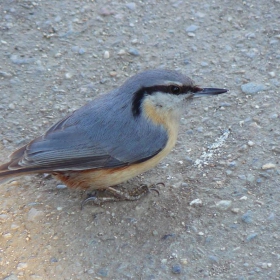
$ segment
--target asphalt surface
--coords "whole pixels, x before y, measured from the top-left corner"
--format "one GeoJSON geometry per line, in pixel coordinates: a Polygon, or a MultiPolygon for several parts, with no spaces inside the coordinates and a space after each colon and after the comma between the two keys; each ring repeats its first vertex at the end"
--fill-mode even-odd
{"type": "Polygon", "coordinates": [[[114,1],[22,1],[2,0],[0,7],[0,163],[6,162],[11,152],[41,134],[55,122],[97,96],[121,85],[127,78],[145,69],[162,68],[179,70],[192,78],[199,86],[229,88],[229,93],[211,98],[202,98],[187,104],[182,118],[178,141],[171,154],[155,168],[124,184],[123,188],[135,187],[142,183],[165,182],[159,188],[160,196],[153,192],[139,201],[107,203],[99,207],[89,204],[81,211],[80,204],[86,194],[77,190],[69,190],[49,176],[37,175],[22,177],[0,187],[0,222],[1,226],[0,245],[0,279],[12,280],[19,279],[187,279],[280,279],[280,217],[280,181],[279,177],[280,131],[279,87],[280,83],[280,1],[193,1],[144,1],[138,2],[114,1]]]}

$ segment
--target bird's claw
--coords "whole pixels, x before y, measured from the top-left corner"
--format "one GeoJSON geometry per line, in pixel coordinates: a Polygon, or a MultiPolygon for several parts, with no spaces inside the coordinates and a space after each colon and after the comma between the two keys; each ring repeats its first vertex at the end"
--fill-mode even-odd
{"type": "Polygon", "coordinates": [[[109,202],[125,200],[132,201],[137,200],[151,191],[155,191],[159,196],[161,194],[157,188],[160,185],[165,186],[165,184],[161,182],[160,183],[154,184],[149,187],[145,184],[141,185],[138,187],[129,192],[125,192],[114,188],[109,186],[106,190],[110,192],[113,196],[109,197],[98,197],[96,191],[92,194],[88,194],[88,197],[84,200],[82,201],[81,205],[81,209],[89,202],[93,202],[94,204],[99,206],[104,202],[109,202]]]}
{"type": "Polygon", "coordinates": [[[96,195],[97,193],[95,192],[93,193],[89,193],[87,194],[87,198],[82,201],[81,206],[81,210],[83,210],[83,207],[89,202],[95,202],[93,203],[99,206],[100,206],[101,202],[97,197],[96,195]]]}

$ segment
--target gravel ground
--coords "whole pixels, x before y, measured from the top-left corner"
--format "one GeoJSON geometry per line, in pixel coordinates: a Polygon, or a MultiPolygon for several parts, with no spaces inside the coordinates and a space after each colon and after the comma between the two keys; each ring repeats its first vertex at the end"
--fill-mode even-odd
{"type": "Polygon", "coordinates": [[[82,191],[69,190],[49,176],[27,176],[0,187],[0,222],[1,226],[0,247],[0,278],[8,280],[25,279],[141,279],[145,280],[160,279],[280,279],[280,182],[279,178],[280,128],[279,88],[280,84],[280,1],[251,0],[247,1],[218,0],[214,1],[117,1],[28,1],[2,0],[0,4],[0,162],[5,162],[12,151],[42,133],[53,123],[98,95],[119,86],[128,77],[142,70],[160,67],[179,70],[193,78],[201,86],[227,87],[230,93],[210,98],[200,99],[188,105],[182,117],[178,142],[172,153],[154,169],[124,184],[124,188],[142,183],[164,182],[166,186],[160,186],[160,196],[153,193],[136,202],[109,203],[99,207],[88,204],[81,212],[80,203],[85,195],[82,191]]]}

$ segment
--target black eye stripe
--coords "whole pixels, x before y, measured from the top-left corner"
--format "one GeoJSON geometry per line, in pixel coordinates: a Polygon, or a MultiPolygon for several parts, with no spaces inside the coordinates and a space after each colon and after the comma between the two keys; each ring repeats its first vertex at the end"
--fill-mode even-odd
{"type": "Polygon", "coordinates": [[[176,87],[180,88],[180,94],[184,94],[189,93],[187,92],[193,93],[197,92],[201,90],[199,87],[195,86],[188,86],[182,85],[184,86],[175,85],[175,84],[173,85],[161,85],[144,88],[146,90],[147,94],[152,94],[156,92],[172,93],[171,91],[171,87],[176,87]]]}
{"type": "Polygon", "coordinates": [[[140,89],[136,92],[134,94],[132,102],[132,113],[134,117],[140,116],[141,110],[142,101],[145,95],[151,95],[156,92],[161,92],[168,93],[176,95],[185,94],[189,92],[190,93],[195,93],[201,91],[202,89],[196,86],[188,86],[182,85],[184,86],[180,86],[173,84],[175,85],[160,85],[149,87],[144,87],[140,89]],[[180,92],[178,93],[172,93],[171,90],[171,86],[174,86],[180,88],[180,92]]]}

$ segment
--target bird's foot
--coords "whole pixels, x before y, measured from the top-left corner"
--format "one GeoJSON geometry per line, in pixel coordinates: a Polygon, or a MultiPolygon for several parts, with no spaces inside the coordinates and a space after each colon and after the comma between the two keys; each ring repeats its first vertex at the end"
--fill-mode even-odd
{"type": "Polygon", "coordinates": [[[151,191],[155,191],[159,196],[159,191],[157,188],[157,186],[161,185],[165,186],[164,183],[159,183],[149,186],[149,187],[145,184],[144,184],[139,187],[134,188],[132,191],[126,192],[110,187],[106,188],[106,191],[108,191],[114,196],[104,197],[98,197],[96,193],[90,194],[88,196],[84,201],[83,199],[81,206],[81,210],[88,202],[92,202],[96,205],[100,206],[102,203],[107,202],[113,202],[125,200],[132,201],[138,200],[139,199],[151,191]]]}
{"type": "Polygon", "coordinates": [[[117,198],[112,196],[113,197],[98,197],[96,192],[92,193],[87,194],[87,198],[82,201],[81,206],[81,210],[83,210],[83,208],[87,203],[92,202],[96,205],[99,206],[103,203],[106,202],[112,202],[121,200],[117,198]]]}
{"type": "Polygon", "coordinates": [[[161,185],[165,186],[164,183],[160,182],[161,183],[153,184],[149,186],[145,184],[140,185],[140,187],[137,187],[132,190],[127,194],[125,194],[129,196],[130,197],[125,199],[127,200],[137,200],[151,191],[155,191],[158,195],[160,194],[158,188],[157,190],[157,186],[161,185]]]}

